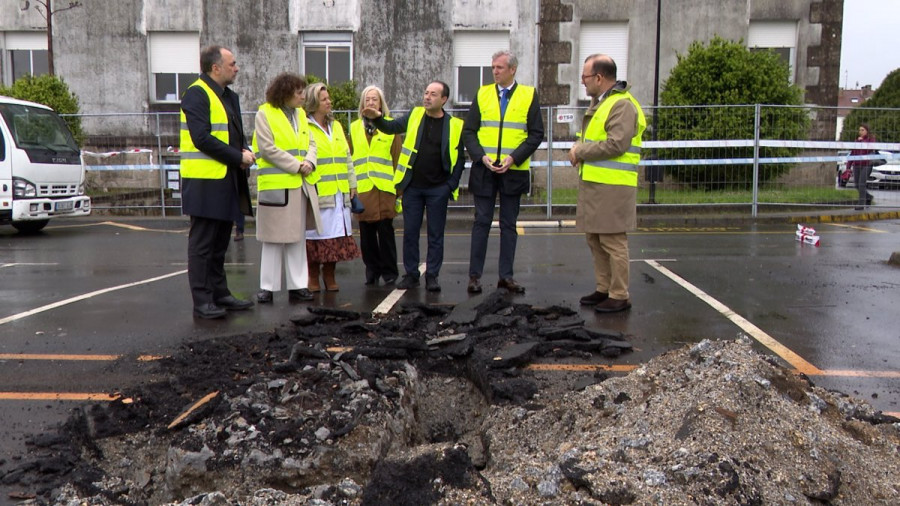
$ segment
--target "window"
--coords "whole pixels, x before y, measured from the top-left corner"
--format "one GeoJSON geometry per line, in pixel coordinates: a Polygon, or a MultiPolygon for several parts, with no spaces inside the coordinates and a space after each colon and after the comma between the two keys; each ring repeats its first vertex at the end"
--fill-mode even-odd
{"type": "Polygon", "coordinates": [[[479,87],[493,82],[491,67],[491,55],[500,50],[509,49],[509,32],[463,31],[458,31],[454,33],[453,46],[453,65],[455,82],[452,87],[456,94],[454,100],[455,104],[470,104],[474,99],[479,87]]]}
{"type": "Polygon", "coordinates": [[[181,96],[197,78],[200,71],[199,56],[200,50],[198,33],[173,32],[151,32],[149,36],[150,98],[151,103],[175,103],[180,102],[181,96]]]}
{"type": "Polygon", "coordinates": [[[301,67],[305,75],[313,75],[321,79],[330,85],[346,82],[352,80],[352,32],[310,32],[301,34],[301,67]]]}
{"type": "MultiPolygon", "coordinates": [[[[610,56],[617,65],[617,80],[627,80],[628,70],[628,56],[629,30],[627,21],[618,21],[616,22],[585,22],[581,24],[578,64],[575,71],[579,75],[574,78],[574,82],[581,83],[580,77],[585,59],[590,55],[600,53],[610,56]]],[[[578,85],[578,99],[583,100],[588,100],[584,86],[578,85]]]]}
{"type": "Polygon", "coordinates": [[[6,42],[6,59],[8,63],[3,70],[5,81],[11,84],[16,80],[28,74],[35,76],[49,73],[49,55],[47,49],[47,35],[43,32],[7,32],[5,36],[6,42]]]}
{"type": "Polygon", "coordinates": [[[797,39],[797,23],[793,21],[751,21],[749,26],[748,41],[748,47],[752,50],[773,50],[790,67],[790,81],[794,83],[794,75],[797,39]]]}

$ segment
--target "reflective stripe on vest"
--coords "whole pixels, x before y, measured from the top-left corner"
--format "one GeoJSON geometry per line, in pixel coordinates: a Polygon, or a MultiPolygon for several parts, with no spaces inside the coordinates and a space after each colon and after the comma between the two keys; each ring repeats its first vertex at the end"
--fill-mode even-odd
{"type": "MultiPolygon", "coordinates": [[[[411,111],[408,122],[405,137],[394,176],[395,185],[403,181],[406,171],[410,170],[415,161],[414,156],[417,151],[417,138],[419,129],[426,110],[422,107],[416,107],[411,111]]],[[[450,170],[454,170],[458,159],[458,148],[464,123],[461,119],[450,116],[449,144],[450,170]]],[[[459,192],[458,188],[452,193],[452,198],[456,201],[459,192]]]]}
{"type": "Polygon", "coordinates": [[[322,129],[315,125],[309,125],[316,143],[317,153],[317,164],[316,171],[319,177],[316,187],[319,196],[325,196],[334,195],[339,191],[345,194],[350,194],[347,160],[349,149],[341,123],[337,121],[331,121],[331,137],[327,136],[322,129]]]}
{"type": "MultiPolygon", "coordinates": [[[[309,145],[309,130],[304,110],[298,109],[298,130],[294,129],[284,111],[265,102],[259,109],[265,116],[271,130],[275,146],[293,156],[300,162],[304,161],[309,145]]],[[[289,173],[282,170],[263,157],[259,151],[256,131],[252,139],[252,148],[257,158],[258,177],[257,181],[258,191],[285,189],[293,189],[301,187],[304,178],[301,173],[289,173]]],[[[313,185],[316,181],[308,176],[307,181],[313,185]]],[[[313,172],[310,176],[318,177],[317,173],[313,172]]]]}
{"type": "Polygon", "coordinates": [[[579,168],[579,172],[583,180],[591,182],[614,185],[637,187],[638,179],[638,165],[640,161],[641,138],[646,126],[646,120],[640,105],[629,92],[610,94],[598,107],[584,133],[584,142],[601,142],[607,139],[605,124],[613,105],[620,100],[629,100],[635,107],[637,114],[637,129],[635,135],[631,140],[631,146],[621,155],[607,160],[585,161],[579,168]]]}
{"type": "Polygon", "coordinates": [[[395,136],[382,133],[376,129],[370,143],[366,136],[362,120],[358,119],[350,124],[350,132],[353,149],[352,158],[357,179],[357,191],[362,194],[375,188],[396,195],[396,190],[393,182],[394,176],[393,162],[391,152],[395,136]]]}
{"type": "MultiPolygon", "coordinates": [[[[477,100],[481,116],[481,122],[478,132],[478,138],[483,150],[488,157],[500,161],[512,154],[528,137],[527,123],[528,112],[535,94],[533,87],[518,84],[510,98],[504,117],[500,118],[500,106],[496,84],[481,86],[477,95],[477,100]]],[[[519,165],[510,166],[511,170],[529,170],[530,158],[519,165]]]]}
{"type": "MultiPolygon", "coordinates": [[[[180,113],[180,173],[182,178],[207,179],[223,179],[227,172],[227,165],[204,154],[194,145],[187,124],[186,117],[183,108],[180,113]]],[[[205,91],[209,99],[210,107],[210,115],[211,135],[225,144],[229,144],[228,119],[226,110],[218,95],[201,79],[197,79],[190,87],[198,86],[205,91]]]]}

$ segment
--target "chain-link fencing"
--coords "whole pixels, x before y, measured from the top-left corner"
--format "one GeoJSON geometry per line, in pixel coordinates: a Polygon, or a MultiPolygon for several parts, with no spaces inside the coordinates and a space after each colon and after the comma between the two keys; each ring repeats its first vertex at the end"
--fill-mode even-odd
{"type": "MultiPolygon", "coordinates": [[[[872,143],[855,142],[858,125],[842,125],[842,119],[851,111],[836,108],[752,105],[736,106],[644,107],[647,126],[642,139],[642,158],[639,170],[638,205],[642,208],[668,208],[668,212],[696,212],[681,208],[733,207],[739,212],[756,213],[804,206],[837,207],[857,205],[857,189],[845,173],[852,160],[870,160],[874,167],[868,179],[869,187],[900,190],[900,109],[857,109],[851,117],[869,125],[878,142],[872,143]]],[[[180,181],[178,171],[179,113],[173,113],[80,115],[87,139],[83,151],[88,177],[88,189],[97,212],[180,215],[180,181]]],[[[568,154],[587,108],[542,107],[546,138],[532,158],[532,186],[522,201],[523,214],[546,219],[573,214],[577,199],[578,170],[569,163],[568,154]]],[[[462,178],[460,198],[450,204],[454,208],[472,207],[473,201],[467,190],[468,172],[462,178]]],[[[336,118],[346,125],[356,117],[356,111],[335,111],[336,118]]],[[[254,113],[243,113],[248,142],[253,130],[254,113]]],[[[897,206],[899,198],[871,204],[897,206]]],[[[451,114],[464,118],[467,110],[448,110],[451,114]]],[[[395,118],[406,111],[394,111],[395,118]]]]}

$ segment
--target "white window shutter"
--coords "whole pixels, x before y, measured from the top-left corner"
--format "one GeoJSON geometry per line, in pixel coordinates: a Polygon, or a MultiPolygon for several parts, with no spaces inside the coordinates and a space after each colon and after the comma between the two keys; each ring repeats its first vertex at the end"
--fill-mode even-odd
{"type": "MultiPolygon", "coordinates": [[[[579,52],[579,59],[576,66],[578,74],[576,81],[580,83],[580,77],[584,62],[588,56],[599,53],[608,55],[615,61],[617,68],[617,80],[627,80],[629,32],[628,21],[617,21],[615,22],[586,22],[581,24],[579,52]]],[[[579,85],[579,94],[582,99],[588,98],[583,87],[579,85]]]]}
{"type": "Polygon", "coordinates": [[[149,36],[150,73],[200,73],[200,59],[199,33],[189,32],[151,32],[149,36]]]}

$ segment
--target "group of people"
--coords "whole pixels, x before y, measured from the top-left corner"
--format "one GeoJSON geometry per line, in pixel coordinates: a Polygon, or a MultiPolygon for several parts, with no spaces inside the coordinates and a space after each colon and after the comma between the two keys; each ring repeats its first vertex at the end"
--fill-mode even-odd
{"type": "MultiPolygon", "coordinates": [[[[257,238],[262,244],[258,303],[270,303],[285,281],[290,301],[309,301],[319,290],[336,291],[335,264],[363,256],[366,285],[393,284],[401,290],[420,286],[419,241],[423,220],[427,219],[425,290],[439,293],[448,203],[457,198],[467,150],[472,163],[468,186],[475,203],[467,292],[479,294],[493,214],[499,199],[500,244],[497,287],[523,294],[526,288],[513,278],[517,237],[516,224],[522,195],[530,191],[529,160],[544,138],[544,127],[535,88],[516,82],[517,58],[509,51],[499,51],[492,56],[493,83],[480,87],[465,120],[453,117],[444,110],[450,94],[449,85],[436,79],[426,86],[421,106],[400,117],[392,118],[382,89],[368,85],[361,94],[358,118],[350,124],[348,134],[334,118],[328,88],[324,83],[308,84],[302,76],[283,72],[268,85],[265,102],[257,111],[251,147],[246,145],[237,95],[229,89],[239,69],[231,50],[215,45],[200,52],[201,75],[184,93],[181,110],[181,162],[183,212],[190,216],[188,271],[195,316],[208,319],[225,317],[227,311],[251,308],[254,302],[233,297],[227,286],[224,263],[234,217],[253,215],[246,171],[255,163],[258,168],[257,238]],[[393,219],[403,212],[402,278],[398,268],[393,219]],[[357,202],[360,234],[360,249],[352,237],[351,202],[357,202]]],[[[601,313],[629,309],[627,232],[636,225],[637,170],[645,118],[624,81],[617,81],[615,61],[599,53],[585,60],[582,83],[592,99],[579,138],[568,154],[580,177],[576,219],[578,231],[584,232],[594,260],[595,290],[580,301],[601,313]]]]}

